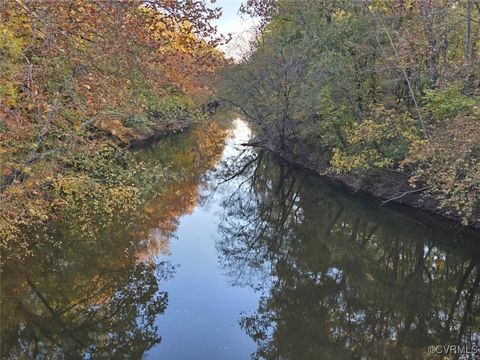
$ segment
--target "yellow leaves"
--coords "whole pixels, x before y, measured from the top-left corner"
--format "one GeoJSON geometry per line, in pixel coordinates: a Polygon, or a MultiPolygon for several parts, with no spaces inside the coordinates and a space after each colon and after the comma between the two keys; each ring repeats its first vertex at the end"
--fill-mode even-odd
{"type": "Polygon", "coordinates": [[[373,0],[368,4],[368,8],[372,11],[384,11],[386,12],[391,11],[391,6],[390,8],[389,3],[383,0],[373,0]]]}
{"type": "Polygon", "coordinates": [[[0,81],[0,101],[5,105],[9,107],[13,107],[16,105],[17,91],[16,87],[12,82],[4,84],[3,85],[0,81]]]}
{"type": "Polygon", "coordinates": [[[478,213],[480,194],[480,124],[471,117],[464,116],[455,118],[445,124],[439,125],[431,131],[429,140],[415,141],[411,147],[408,155],[404,162],[403,166],[414,170],[409,182],[413,184],[424,184],[428,186],[430,192],[434,193],[442,208],[452,214],[457,214],[465,225],[480,221],[480,217],[478,213]]]}
{"type": "Polygon", "coordinates": [[[16,106],[19,89],[19,75],[22,70],[22,64],[23,58],[22,53],[25,46],[25,42],[23,38],[17,35],[14,28],[9,27],[7,23],[2,22],[0,25],[0,52],[1,56],[0,67],[0,102],[9,107],[16,106]]]}
{"type": "Polygon", "coordinates": [[[338,148],[334,149],[331,162],[332,170],[336,172],[345,172],[368,171],[377,168],[382,168],[396,166],[400,160],[404,157],[409,145],[419,140],[419,131],[414,120],[408,114],[398,112],[393,109],[388,109],[380,105],[378,105],[370,110],[370,116],[362,121],[350,124],[348,128],[343,131],[346,133],[346,148],[338,148]]]}
{"type": "Polygon", "coordinates": [[[341,149],[335,148],[330,163],[334,172],[341,173],[347,173],[356,172],[362,170],[367,171],[376,168],[388,167],[393,165],[393,160],[388,158],[384,158],[382,153],[375,149],[363,149],[353,154],[349,154],[341,149]]]}
{"type": "Polygon", "coordinates": [[[435,265],[437,269],[441,272],[443,272],[445,268],[445,265],[446,263],[444,259],[438,259],[435,261],[435,265]]]}
{"type": "Polygon", "coordinates": [[[187,20],[183,20],[180,26],[181,31],[182,30],[187,30],[190,34],[194,35],[190,32],[192,28],[192,26],[191,22],[187,20]]]}
{"type": "Polygon", "coordinates": [[[8,27],[7,24],[0,23],[0,49],[8,55],[18,59],[21,57],[23,48],[25,45],[25,40],[17,36],[12,28],[8,27]]]}
{"type": "Polygon", "coordinates": [[[24,228],[33,229],[37,229],[42,228],[49,219],[49,215],[48,202],[41,196],[39,186],[36,182],[28,181],[26,182],[9,188],[1,194],[2,211],[0,213],[0,240],[1,238],[0,249],[3,251],[14,246],[26,247],[27,242],[30,237],[28,233],[24,233],[24,228]]]}
{"type": "Polygon", "coordinates": [[[29,175],[32,173],[32,168],[28,166],[25,166],[22,170],[23,173],[28,176],[29,175]]]}
{"type": "Polygon", "coordinates": [[[136,208],[138,201],[139,191],[136,187],[130,186],[121,186],[119,187],[110,188],[106,201],[105,207],[108,209],[115,210],[124,213],[129,213],[127,212],[132,211],[136,208]]]}
{"type": "Polygon", "coordinates": [[[48,217],[47,213],[42,210],[44,209],[33,208],[35,207],[29,207],[27,213],[28,211],[28,215],[33,218],[36,218],[43,222],[48,220],[49,217],[48,217]]]}
{"type": "Polygon", "coordinates": [[[357,144],[363,142],[367,142],[372,141],[386,135],[387,137],[391,135],[388,134],[388,128],[387,124],[383,123],[377,123],[371,119],[367,119],[360,123],[354,123],[351,128],[347,133],[347,141],[351,144],[357,144]]]}
{"type": "Polygon", "coordinates": [[[333,11],[332,17],[337,20],[344,20],[350,17],[352,15],[341,9],[342,10],[338,10],[334,12],[333,11]]]}
{"type": "Polygon", "coordinates": [[[148,214],[152,214],[155,210],[153,207],[145,206],[144,208],[144,212],[148,214]]]}

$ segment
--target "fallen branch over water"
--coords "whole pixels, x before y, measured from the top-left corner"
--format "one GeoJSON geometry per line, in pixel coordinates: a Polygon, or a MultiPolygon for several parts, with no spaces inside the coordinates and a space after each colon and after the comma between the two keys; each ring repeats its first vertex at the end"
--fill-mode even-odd
{"type": "Polygon", "coordinates": [[[410,194],[419,192],[424,191],[428,188],[427,187],[423,187],[421,188],[409,191],[404,192],[398,195],[388,199],[384,201],[382,201],[381,206],[385,205],[387,203],[392,201],[397,200],[405,196],[410,194]]]}

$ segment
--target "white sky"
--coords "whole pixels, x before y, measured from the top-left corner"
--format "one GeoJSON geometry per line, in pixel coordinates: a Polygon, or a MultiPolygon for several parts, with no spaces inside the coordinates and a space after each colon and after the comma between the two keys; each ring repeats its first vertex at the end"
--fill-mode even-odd
{"type": "Polygon", "coordinates": [[[235,59],[239,59],[242,53],[248,50],[248,42],[251,37],[250,30],[258,24],[258,20],[245,16],[241,17],[239,10],[241,4],[246,0],[217,0],[214,5],[222,8],[223,12],[221,17],[213,23],[218,27],[219,33],[226,35],[230,33],[232,34],[232,41],[225,46],[220,47],[226,54],[226,55],[235,59]]]}

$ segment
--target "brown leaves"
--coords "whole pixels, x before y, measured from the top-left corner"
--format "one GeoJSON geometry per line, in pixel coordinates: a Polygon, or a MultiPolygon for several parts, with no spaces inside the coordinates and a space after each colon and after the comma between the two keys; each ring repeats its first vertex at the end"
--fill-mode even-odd
{"type": "MultiPolygon", "coordinates": [[[[185,99],[192,99],[194,93],[205,88],[213,69],[221,65],[221,56],[213,47],[218,41],[209,22],[220,14],[218,10],[209,8],[204,1],[192,0],[153,1],[68,0],[59,2],[49,1],[1,2],[0,7],[0,52],[2,56],[0,67],[0,160],[2,166],[2,180],[8,176],[10,187],[0,195],[10,204],[2,214],[2,225],[7,224],[9,240],[20,242],[17,214],[25,214],[25,225],[43,226],[46,219],[54,218],[48,210],[51,180],[45,180],[55,171],[57,180],[70,171],[78,153],[85,155],[68,178],[76,180],[89,178],[90,159],[102,152],[103,145],[116,141],[127,143],[136,134],[147,131],[170,112],[175,121],[185,121],[185,108],[194,105],[185,99]],[[182,99],[167,107],[169,97],[182,99]],[[47,217],[40,213],[41,208],[46,211],[47,217]]],[[[114,189],[108,194],[113,198],[134,196],[135,188],[114,189]]],[[[116,168],[115,158],[107,158],[105,168],[116,168]]],[[[99,193],[109,190],[87,179],[82,184],[95,184],[99,193]]]]}
{"type": "Polygon", "coordinates": [[[431,192],[440,200],[440,205],[448,211],[454,214],[458,214],[463,220],[464,224],[480,223],[480,120],[478,116],[473,115],[455,118],[447,123],[438,127],[433,131],[429,140],[414,143],[404,164],[410,166],[414,169],[410,182],[414,185],[421,183],[426,184],[431,192]]]}

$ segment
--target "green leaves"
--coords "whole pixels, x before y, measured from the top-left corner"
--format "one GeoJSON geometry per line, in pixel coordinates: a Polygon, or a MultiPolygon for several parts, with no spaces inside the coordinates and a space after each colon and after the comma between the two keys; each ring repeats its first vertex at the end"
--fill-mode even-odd
{"type": "Polygon", "coordinates": [[[410,151],[403,164],[414,169],[410,181],[412,185],[426,184],[429,190],[439,201],[441,207],[451,214],[460,216],[464,224],[478,224],[480,220],[480,159],[478,150],[480,145],[480,118],[463,116],[455,118],[436,128],[432,133],[429,141],[419,141],[412,144],[410,151]]]}
{"type": "Polygon", "coordinates": [[[425,94],[424,98],[425,104],[425,109],[430,112],[434,120],[439,121],[451,120],[460,115],[468,114],[473,112],[475,107],[477,107],[477,112],[480,107],[480,98],[468,96],[462,93],[462,83],[453,83],[455,84],[450,84],[443,88],[432,90],[425,90],[425,94]]]}
{"type": "MultiPolygon", "coordinates": [[[[334,173],[369,173],[378,168],[398,169],[402,163],[408,163],[407,172],[413,171],[412,183],[428,185],[430,192],[453,217],[463,217],[466,223],[478,222],[477,185],[478,148],[471,145],[479,139],[470,133],[480,118],[478,79],[479,52],[475,48],[467,60],[464,55],[464,27],[457,25],[465,22],[464,7],[451,4],[394,1],[390,2],[331,2],[318,0],[306,3],[301,1],[277,1],[274,7],[262,8],[256,1],[247,6],[246,12],[263,14],[267,23],[260,38],[253,45],[252,55],[226,73],[224,96],[254,124],[259,134],[269,146],[321,168],[322,173],[327,167],[334,173]]],[[[478,43],[478,31],[471,31],[476,36],[472,43],[478,43]]]]}

